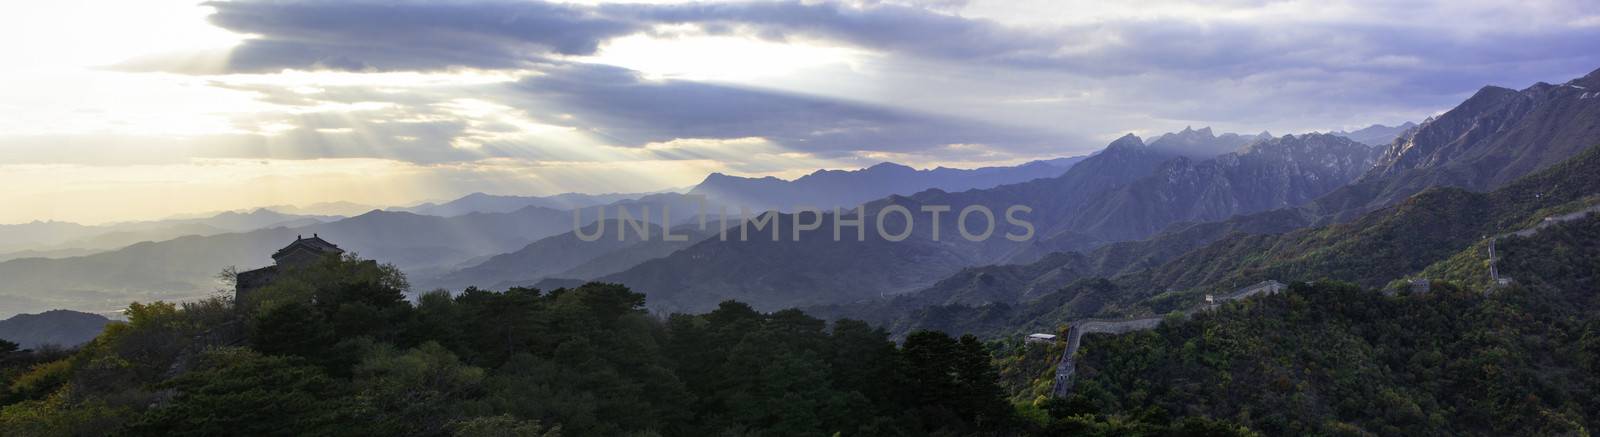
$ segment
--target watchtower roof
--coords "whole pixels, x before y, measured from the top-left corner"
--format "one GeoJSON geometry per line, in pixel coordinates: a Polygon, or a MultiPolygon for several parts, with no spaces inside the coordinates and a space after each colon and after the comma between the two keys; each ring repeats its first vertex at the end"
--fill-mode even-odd
{"type": "Polygon", "coordinates": [[[298,235],[296,240],[273,254],[272,258],[276,260],[298,249],[305,249],[317,253],[324,253],[341,254],[345,252],[334,244],[320,238],[317,234],[313,234],[313,238],[304,238],[298,235]]]}

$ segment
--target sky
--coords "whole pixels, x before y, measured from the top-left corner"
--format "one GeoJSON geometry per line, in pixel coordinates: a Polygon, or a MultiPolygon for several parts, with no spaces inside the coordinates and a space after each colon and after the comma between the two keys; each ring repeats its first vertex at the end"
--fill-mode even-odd
{"type": "Polygon", "coordinates": [[[0,223],[52,220],[101,223],[267,206],[343,201],[380,206],[446,199],[472,192],[536,195],[570,192],[646,192],[694,185],[710,172],[792,178],[823,168],[860,168],[888,160],[922,168],[990,166],[1089,153],[1127,132],[1147,137],[1189,126],[1244,133],[1324,131],[1417,121],[1448,109],[1486,84],[1522,88],[1539,81],[1562,82],[1600,68],[1600,1],[1311,1],[1121,2],[1046,0],[601,2],[507,1],[59,1],[7,3],[0,22],[0,223]]]}

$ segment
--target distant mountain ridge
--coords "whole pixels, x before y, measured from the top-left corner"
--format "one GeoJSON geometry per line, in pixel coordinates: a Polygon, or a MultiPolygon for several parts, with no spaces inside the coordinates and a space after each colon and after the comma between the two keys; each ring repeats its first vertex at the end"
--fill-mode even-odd
{"type": "Polygon", "coordinates": [[[253,210],[224,212],[204,217],[116,223],[90,226],[67,222],[43,221],[10,225],[0,225],[0,261],[35,256],[50,256],[83,254],[115,249],[143,241],[161,241],[188,235],[213,235],[232,232],[242,232],[271,227],[296,227],[343,219],[339,216],[301,215],[283,213],[263,208],[253,210]]]}
{"type": "Polygon", "coordinates": [[[403,212],[447,217],[462,215],[475,212],[486,213],[509,212],[532,206],[562,210],[602,205],[628,199],[635,199],[654,193],[618,193],[600,194],[566,193],[549,196],[494,195],[477,192],[441,204],[425,203],[408,207],[394,207],[385,209],[386,211],[403,212]]]}
{"type": "Polygon", "coordinates": [[[906,195],[930,189],[953,191],[990,188],[1001,185],[1059,176],[1086,157],[1079,156],[1043,161],[1034,161],[1011,167],[988,167],[973,169],[957,169],[942,167],[926,170],[919,170],[908,166],[887,162],[856,170],[819,170],[791,181],[771,177],[749,178],[713,173],[687,193],[705,196],[713,202],[730,205],[747,206],[754,210],[774,209],[787,212],[802,206],[830,209],[834,207],[849,207],[895,194],[906,195]]]}
{"type": "Polygon", "coordinates": [[[1149,142],[1149,146],[1158,149],[1197,160],[1204,160],[1220,155],[1236,151],[1248,144],[1273,138],[1270,133],[1264,132],[1254,135],[1244,135],[1233,133],[1225,133],[1221,135],[1214,135],[1210,127],[1204,127],[1198,130],[1186,127],[1182,131],[1164,134],[1149,142]]]}
{"type": "Polygon", "coordinates": [[[714,233],[690,224],[669,228],[653,223],[627,223],[613,218],[588,224],[582,229],[542,238],[515,251],[494,256],[480,263],[425,281],[426,286],[456,289],[474,286],[502,289],[512,285],[528,285],[547,278],[590,279],[623,270],[653,258],[660,257],[698,242],[714,233]],[[666,241],[664,232],[669,229],[675,238],[681,237],[684,241],[666,241]],[[578,233],[591,237],[593,241],[584,241],[578,233]],[[640,226],[648,235],[637,232],[640,226]]]}
{"type": "Polygon", "coordinates": [[[1372,146],[1385,147],[1391,144],[1399,137],[1418,125],[1408,121],[1396,126],[1389,126],[1377,124],[1349,132],[1337,131],[1328,132],[1328,134],[1348,138],[1354,141],[1372,146]]]}
{"type": "MultiPolygon", "coordinates": [[[[594,242],[579,242],[572,232],[551,236],[511,253],[501,254],[436,278],[423,279],[423,284],[454,289],[470,285],[499,288],[510,284],[533,285],[544,279],[584,280],[616,273],[698,243],[721,225],[720,210],[725,207],[732,216],[729,223],[737,225],[741,207],[753,214],[768,210],[789,210],[804,206],[830,210],[834,207],[848,208],[895,194],[907,195],[926,190],[964,190],[1010,182],[1055,177],[1088,157],[1080,156],[1028,162],[1017,166],[968,169],[937,168],[925,171],[894,163],[882,163],[860,170],[819,170],[791,181],[773,177],[749,178],[713,173],[686,193],[657,193],[621,200],[605,205],[592,205],[581,210],[583,221],[599,219],[599,210],[605,210],[608,234],[594,242]],[[620,210],[649,222],[654,238],[641,242],[634,233],[625,242],[614,239],[620,210]],[[673,242],[661,241],[661,230],[670,227],[676,235],[689,235],[689,241],[673,242]],[[701,230],[697,214],[703,209],[711,215],[709,226],[701,230]],[[662,223],[662,213],[670,207],[671,223],[662,223]]],[[[593,232],[592,225],[584,231],[593,232]]]]}

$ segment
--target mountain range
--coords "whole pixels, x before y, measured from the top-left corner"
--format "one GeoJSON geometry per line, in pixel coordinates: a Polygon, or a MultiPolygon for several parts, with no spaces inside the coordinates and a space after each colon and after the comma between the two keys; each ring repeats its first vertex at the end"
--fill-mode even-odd
{"type": "Polygon", "coordinates": [[[835,207],[852,207],[870,201],[897,194],[905,195],[931,189],[954,191],[991,188],[997,186],[1059,176],[1087,157],[1079,156],[1045,161],[1033,161],[1012,167],[988,167],[973,169],[956,169],[940,167],[924,171],[893,163],[882,163],[858,170],[819,170],[791,181],[771,177],[747,178],[713,173],[687,193],[706,196],[713,203],[748,207],[752,210],[775,210],[787,212],[803,206],[831,209],[835,207]]]}
{"type": "Polygon", "coordinates": [[[1271,134],[1265,131],[1255,135],[1244,135],[1233,133],[1226,133],[1219,135],[1214,135],[1210,127],[1204,127],[1198,130],[1186,127],[1182,131],[1164,134],[1149,142],[1149,146],[1176,155],[1185,156],[1195,160],[1205,160],[1220,155],[1236,151],[1242,147],[1255,142],[1274,138],[1271,134]]]}
{"type": "MultiPolygon", "coordinates": [[[[374,210],[349,218],[284,214],[265,209],[120,226],[157,229],[165,233],[108,233],[100,236],[112,240],[89,249],[69,248],[51,252],[22,252],[0,264],[0,315],[65,307],[99,311],[117,309],[131,300],[184,299],[205,295],[221,286],[215,276],[225,267],[251,268],[269,263],[267,255],[300,235],[319,234],[364,257],[396,264],[409,274],[420,288],[531,284],[547,278],[593,278],[615,273],[676,251],[706,236],[699,228],[674,228],[674,232],[693,233],[694,241],[628,241],[625,247],[567,245],[554,256],[540,255],[574,227],[574,212],[540,204],[584,208],[590,222],[596,205],[612,211],[626,209],[641,217],[644,208],[652,208],[651,217],[659,217],[663,206],[671,205],[680,222],[692,221],[700,202],[679,192],[650,194],[564,195],[540,197],[473,194],[448,202],[403,208],[436,214],[374,210]],[[542,245],[532,245],[547,237],[559,237],[542,245]]],[[[1028,179],[1062,172],[1081,158],[1062,158],[1009,167],[994,167],[975,170],[913,170],[923,181],[953,187],[1028,179]]],[[[821,171],[802,182],[785,182],[768,192],[746,191],[750,196],[777,199],[827,183],[860,191],[879,191],[885,188],[859,189],[905,167],[889,164],[857,171],[821,171]]],[[[101,228],[60,222],[44,222],[0,227],[1,241],[56,244],[101,228]]],[[[908,192],[924,189],[895,185],[908,192]]]]}
{"type": "Polygon", "coordinates": [[[300,215],[282,213],[263,208],[247,211],[226,212],[204,217],[90,225],[53,221],[38,221],[20,224],[0,225],[0,261],[28,257],[55,257],[90,253],[118,248],[144,241],[161,241],[188,235],[212,235],[233,232],[241,232],[270,227],[296,227],[331,221],[343,218],[339,216],[300,215]]]}
{"type": "Polygon", "coordinates": [[[1239,150],[1204,160],[1197,160],[1184,156],[1165,162],[1149,176],[1098,195],[1078,206],[1061,222],[1064,229],[1095,236],[1106,241],[1136,240],[1155,234],[1173,223],[1217,221],[1241,214],[1300,205],[1345,185],[1364,174],[1374,163],[1378,150],[1342,137],[1330,135],[1307,134],[1259,140],[1239,150]]]}
{"type": "MultiPolygon", "coordinates": [[[[1126,135],[1057,177],[964,192],[930,190],[907,196],[894,196],[868,204],[866,239],[832,242],[833,213],[822,214],[819,230],[800,232],[802,240],[761,238],[749,241],[708,239],[676,253],[597,280],[624,283],[651,296],[651,305],[661,311],[699,311],[726,299],[736,299],[763,308],[836,304],[916,291],[966,267],[1005,262],[1029,262],[1052,251],[1067,248],[1088,248],[1151,234],[1177,222],[1222,218],[1296,204],[1340,187],[1368,169],[1377,153],[1372,148],[1337,136],[1310,134],[1261,140],[1239,150],[1201,161],[1146,145],[1138,136],[1126,135]],[[918,223],[905,241],[890,241],[878,235],[875,216],[893,204],[918,212],[925,206],[948,206],[952,212],[982,205],[997,214],[1016,204],[1033,208],[1027,217],[1036,228],[1036,242],[1019,243],[996,237],[977,243],[958,238],[957,220],[918,223]],[[936,231],[945,238],[934,241],[936,231]]],[[[794,214],[777,215],[782,233],[789,234],[794,214]]],[[[1210,130],[1190,131],[1185,136],[1211,136],[1210,130]]],[[[892,222],[885,229],[900,229],[892,222]]]]}
{"type": "MultiPolygon", "coordinates": [[[[886,326],[898,335],[920,329],[955,330],[991,336],[1048,330],[1072,319],[1160,314],[1198,304],[1204,293],[1223,293],[1266,280],[1291,282],[1333,279],[1376,288],[1393,287],[1409,278],[1447,279],[1469,284],[1489,285],[1485,237],[1538,225],[1546,217],[1600,205],[1600,148],[1599,144],[1573,158],[1485,193],[1450,187],[1433,187],[1398,204],[1367,213],[1352,221],[1274,233],[1230,233],[1226,237],[1162,261],[1145,260],[1129,265],[1111,246],[1087,253],[1056,253],[1032,264],[987,266],[966,269],[926,289],[894,298],[856,304],[817,306],[806,311],[826,318],[852,318],[886,326]]],[[[1572,275],[1541,267],[1551,278],[1573,279],[1572,275]]],[[[1542,278],[1524,277],[1526,281],[1549,282],[1542,278]]],[[[1522,265],[1536,265],[1524,256],[1522,265]]],[[[1576,275],[1588,282],[1593,275],[1576,275]]]]}
{"type": "Polygon", "coordinates": [[[1235,216],[1222,221],[1178,224],[1147,240],[1123,242],[1075,253],[1056,253],[1027,264],[967,268],[923,290],[894,299],[856,305],[818,306],[813,313],[873,320],[902,329],[970,329],[974,320],[989,320],[989,327],[1043,327],[1069,316],[1086,317],[1106,311],[1109,296],[1126,304],[1148,299],[1147,308],[1161,309],[1171,292],[1196,289],[1225,290],[1266,279],[1291,280],[1334,278],[1375,286],[1416,273],[1463,250],[1481,250],[1480,238],[1530,224],[1530,220],[1600,202],[1594,193],[1600,192],[1600,135],[1594,129],[1596,102],[1581,93],[1600,75],[1600,71],[1561,86],[1539,84],[1519,92],[1489,86],[1463,104],[1416,127],[1381,151],[1376,163],[1354,182],[1298,207],[1235,216]],[[1053,321],[1029,324],[1016,319],[1044,317],[1053,321]],[[1116,278],[1110,283],[1083,283],[1092,278],[1116,278]]]}
{"type": "MultiPolygon", "coordinates": [[[[469,267],[437,277],[420,279],[419,285],[457,289],[472,285],[491,287],[537,284],[546,279],[585,280],[623,271],[646,261],[665,256],[703,240],[721,224],[720,211],[726,207],[734,224],[741,209],[756,213],[768,210],[788,210],[800,206],[824,209],[853,206],[894,194],[909,194],[929,189],[964,190],[1058,176],[1086,158],[1082,156],[1028,162],[1014,167],[987,167],[969,170],[945,168],[922,170],[887,162],[858,170],[820,170],[791,181],[774,178],[747,178],[714,173],[686,193],[657,193],[581,209],[584,222],[602,219],[597,213],[606,212],[604,219],[616,222],[621,211],[653,223],[653,234],[670,227],[676,235],[687,235],[687,241],[642,240],[631,234],[625,242],[606,237],[594,242],[579,242],[572,232],[553,236],[512,253],[496,256],[469,267]],[[706,211],[714,226],[699,227],[698,213],[706,211]],[[661,215],[665,209],[671,209],[671,223],[663,223],[661,215]]],[[[618,229],[615,224],[607,224],[604,229],[618,229]]]]}
{"type": "Polygon", "coordinates": [[[552,209],[567,210],[608,204],[623,200],[639,198],[654,193],[622,193],[600,194],[567,193],[549,196],[492,195],[479,192],[470,194],[444,203],[424,203],[408,207],[387,208],[391,211],[448,217],[467,214],[475,212],[484,213],[509,212],[532,206],[552,209]]]}

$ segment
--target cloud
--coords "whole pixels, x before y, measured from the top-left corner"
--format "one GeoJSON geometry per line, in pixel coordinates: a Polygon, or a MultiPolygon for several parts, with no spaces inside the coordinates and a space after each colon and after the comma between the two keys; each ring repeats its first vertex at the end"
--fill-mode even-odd
{"type": "Polygon", "coordinates": [[[523,80],[516,86],[530,105],[547,105],[567,111],[592,132],[619,145],[636,145],[669,141],[676,138],[731,138],[762,137],[796,150],[827,153],[866,150],[914,151],[956,143],[993,143],[1016,147],[1033,147],[1061,140],[1033,129],[984,123],[835,99],[680,80],[647,80],[634,72],[620,68],[590,64],[569,64],[523,80]]]}
{"type": "Polygon", "coordinates": [[[1545,8],[1422,2],[1399,4],[1358,2],[1317,7],[1297,2],[1236,2],[1225,13],[1256,18],[1172,16],[1023,27],[992,19],[955,14],[966,2],[899,3],[895,2],[701,2],[685,4],[607,4],[592,6],[540,2],[470,1],[445,3],[290,1],[286,2],[216,2],[212,22],[231,31],[259,35],[234,50],[231,67],[238,71],[317,67],[347,70],[439,69],[452,67],[523,68],[551,56],[594,54],[603,43],[614,38],[653,31],[661,25],[694,25],[711,34],[733,34],[779,41],[797,38],[820,39],[896,55],[1023,68],[1057,69],[1083,75],[1133,75],[1164,71],[1223,78],[1269,69],[1320,68],[1336,71],[1422,71],[1445,74],[1452,67],[1468,67],[1467,76],[1489,67],[1554,61],[1595,62],[1591,42],[1600,37],[1597,26],[1573,25],[1570,16],[1593,17],[1600,7],[1580,2],[1554,2],[1545,8]],[[1489,18],[1499,18],[1504,24],[1484,27],[1489,18]],[[1443,24],[1432,18],[1463,18],[1443,24]]]}
{"type": "Polygon", "coordinates": [[[516,68],[549,54],[570,55],[592,55],[603,40],[642,31],[646,24],[596,15],[592,9],[580,6],[542,2],[485,1],[438,3],[414,1],[394,2],[354,1],[290,1],[256,2],[207,2],[217,12],[210,18],[214,24],[234,32],[259,35],[235,48],[228,67],[233,71],[259,72],[293,68],[319,67],[336,70],[428,70],[453,66],[487,68],[516,68]]]}
{"type": "Polygon", "coordinates": [[[519,80],[441,82],[444,75],[371,74],[370,85],[341,74],[323,78],[293,72],[280,81],[274,76],[217,76],[210,80],[210,87],[251,96],[266,107],[230,115],[231,132],[175,138],[147,138],[113,135],[39,135],[5,140],[12,151],[0,163],[47,163],[180,162],[190,158],[318,159],[323,158],[381,158],[420,164],[470,162],[493,158],[571,162],[704,160],[722,163],[727,169],[756,173],[786,172],[852,161],[867,153],[926,154],[929,161],[949,152],[949,144],[984,144],[996,148],[1036,151],[1035,158],[1063,140],[1061,135],[1036,129],[963,119],[840,99],[683,80],[650,80],[631,70],[595,64],[561,63],[524,73],[519,80]]]}
{"type": "MultiPolygon", "coordinates": [[[[1020,156],[1083,151],[1130,130],[1149,134],[1193,124],[1229,130],[1291,132],[1420,119],[1452,105],[1483,84],[1522,87],[1534,81],[1571,78],[1600,66],[1599,27],[1584,24],[1600,10],[1593,2],[1553,1],[1533,7],[1490,2],[1368,2],[1240,1],[1204,4],[1166,3],[1155,9],[1056,0],[1015,12],[1010,1],[796,1],[586,5],[535,1],[382,2],[362,1],[217,2],[210,21],[231,31],[255,35],[231,51],[225,68],[233,73],[282,70],[419,71],[500,70],[530,74],[514,84],[455,89],[460,95],[426,95],[389,110],[367,112],[378,121],[278,116],[275,121],[298,126],[279,137],[328,142],[328,128],[377,133],[360,137],[363,147],[321,153],[367,155],[385,153],[425,162],[493,157],[538,157],[572,152],[596,160],[595,146],[635,147],[681,139],[763,138],[783,148],[830,158],[874,152],[949,154],[948,144],[979,144],[1020,156]],[[875,53],[865,66],[835,67],[792,80],[803,85],[646,79],[624,68],[582,63],[615,39],[643,35],[663,41],[706,35],[841,46],[875,53]],[[467,97],[505,106],[512,115],[496,120],[460,116],[432,104],[467,97]],[[566,138],[516,134],[518,122],[572,129],[566,138]],[[391,121],[421,118],[432,123],[391,121]]],[[[402,99],[373,88],[351,90],[384,101],[402,99]]],[[[270,98],[303,98],[263,92],[270,98]]]]}

